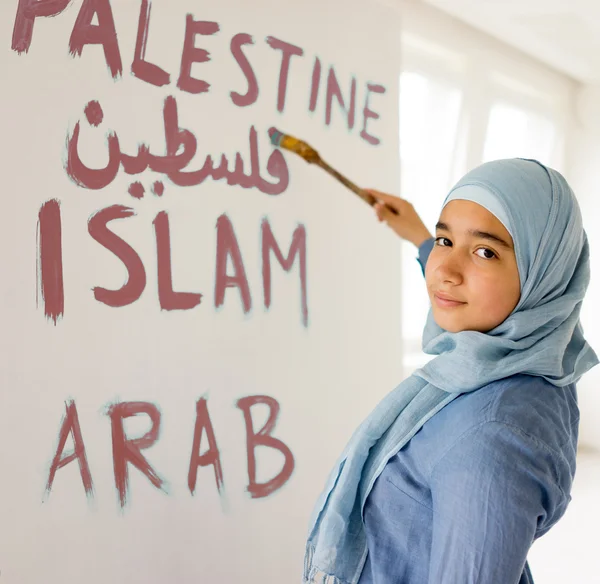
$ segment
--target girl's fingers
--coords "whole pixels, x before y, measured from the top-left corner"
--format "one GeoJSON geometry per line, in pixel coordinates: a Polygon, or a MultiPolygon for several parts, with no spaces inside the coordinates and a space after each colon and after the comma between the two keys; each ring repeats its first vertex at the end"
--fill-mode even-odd
{"type": "Polygon", "coordinates": [[[373,189],[363,189],[370,194],[378,200],[388,203],[393,203],[394,201],[398,201],[398,197],[373,189]]]}
{"type": "Polygon", "coordinates": [[[376,210],[378,218],[380,221],[384,221],[386,222],[393,217],[393,213],[383,204],[382,203],[378,203],[377,205],[376,203],[376,210]]]}
{"type": "Polygon", "coordinates": [[[374,189],[365,189],[366,192],[377,199],[377,200],[387,204],[395,209],[398,205],[398,204],[402,199],[393,195],[388,195],[387,193],[383,193],[374,189]]]}

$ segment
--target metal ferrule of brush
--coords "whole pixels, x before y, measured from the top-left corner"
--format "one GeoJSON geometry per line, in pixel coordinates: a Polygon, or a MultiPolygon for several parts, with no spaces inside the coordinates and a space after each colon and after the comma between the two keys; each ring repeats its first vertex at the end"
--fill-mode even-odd
{"type": "Polygon", "coordinates": [[[270,138],[273,145],[293,152],[301,157],[308,163],[317,163],[320,161],[320,157],[316,150],[310,146],[305,142],[291,136],[283,133],[272,127],[269,131],[270,138]]]}

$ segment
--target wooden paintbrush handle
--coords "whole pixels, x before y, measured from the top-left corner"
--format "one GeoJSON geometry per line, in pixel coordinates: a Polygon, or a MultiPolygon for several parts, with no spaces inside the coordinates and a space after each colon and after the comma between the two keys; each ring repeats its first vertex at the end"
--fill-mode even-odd
{"type": "MultiPolygon", "coordinates": [[[[368,204],[373,207],[377,202],[377,199],[367,192],[359,187],[324,161],[316,150],[307,143],[292,136],[284,134],[272,126],[269,130],[270,139],[272,144],[295,153],[305,160],[308,164],[315,164],[319,166],[356,194],[368,204]]],[[[393,214],[398,215],[398,211],[388,205],[384,205],[393,214]]]]}
{"type": "MultiPolygon", "coordinates": [[[[377,203],[377,199],[358,186],[319,157],[315,162],[319,166],[356,194],[368,204],[373,206],[377,203]]],[[[397,215],[398,211],[387,205],[386,206],[391,212],[397,215]]]]}

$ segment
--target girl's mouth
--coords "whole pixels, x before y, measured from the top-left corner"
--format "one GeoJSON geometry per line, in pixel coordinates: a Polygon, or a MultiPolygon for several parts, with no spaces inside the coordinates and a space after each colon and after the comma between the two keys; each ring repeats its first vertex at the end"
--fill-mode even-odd
{"type": "Polygon", "coordinates": [[[434,293],[434,299],[437,305],[443,308],[452,308],[460,306],[467,304],[466,302],[459,301],[452,298],[448,296],[436,293],[434,293]]]}

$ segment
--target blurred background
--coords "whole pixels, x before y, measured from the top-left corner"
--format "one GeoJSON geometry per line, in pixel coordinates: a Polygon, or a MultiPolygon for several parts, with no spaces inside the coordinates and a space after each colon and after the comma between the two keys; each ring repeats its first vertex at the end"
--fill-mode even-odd
{"type": "MultiPolygon", "coordinates": [[[[600,266],[600,243],[595,223],[600,213],[598,194],[600,174],[600,3],[589,0],[402,0],[402,69],[400,87],[400,121],[401,187],[403,196],[411,201],[432,231],[436,218],[436,212],[450,186],[469,169],[488,160],[509,157],[535,158],[563,173],[577,193],[591,247],[592,279],[581,317],[587,338],[596,351],[600,350],[600,312],[596,304],[600,266]]],[[[536,584],[550,584],[570,582],[600,583],[595,528],[600,522],[600,397],[598,390],[600,374],[597,367],[585,376],[578,385],[581,420],[577,475],[571,504],[563,520],[531,548],[530,561],[536,584]]],[[[402,322],[405,374],[410,373],[429,358],[421,352],[421,330],[429,306],[413,245],[403,244],[403,305],[402,322]]]]}

